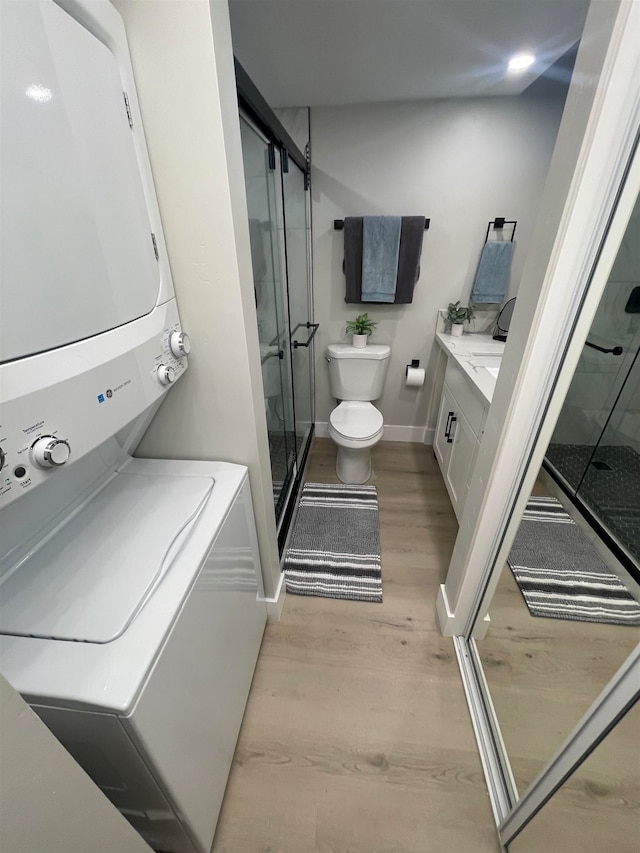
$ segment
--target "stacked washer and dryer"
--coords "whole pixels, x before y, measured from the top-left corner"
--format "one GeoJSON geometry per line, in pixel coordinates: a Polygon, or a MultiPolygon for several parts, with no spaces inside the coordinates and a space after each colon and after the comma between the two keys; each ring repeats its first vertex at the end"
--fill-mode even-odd
{"type": "Polygon", "coordinates": [[[0,344],[0,670],[111,800],[154,848],[177,853],[206,853],[210,848],[266,619],[254,521],[246,468],[234,464],[138,459],[132,453],[172,384],[186,371],[189,340],[180,325],[122,21],[108,0],[26,0],[2,4],[1,51],[2,156],[0,182],[2,213],[0,344]]]}

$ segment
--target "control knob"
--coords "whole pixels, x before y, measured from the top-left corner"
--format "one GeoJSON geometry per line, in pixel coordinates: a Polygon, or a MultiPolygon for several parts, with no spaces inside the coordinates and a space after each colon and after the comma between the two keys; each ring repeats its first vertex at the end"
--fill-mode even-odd
{"type": "Polygon", "coordinates": [[[71,452],[69,443],[65,440],[56,438],[52,436],[46,436],[37,440],[32,447],[34,462],[42,468],[57,467],[64,465],[69,459],[71,452]]]}
{"type": "Polygon", "coordinates": [[[190,338],[186,332],[174,332],[170,334],[169,343],[170,349],[175,358],[180,358],[189,354],[191,349],[190,338]]]}
{"type": "Polygon", "coordinates": [[[0,470],[4,467],[6,460],[6,456],[4,451],[1,447],[0,450],[0,470]]]}
{"type": "Polygon", "coordinates": [[[157,377],[159,381],[162,385],[168,385],[174,382],[176,376],[174,368],[168,365],[162,364],[157,367],[157,377]]]}

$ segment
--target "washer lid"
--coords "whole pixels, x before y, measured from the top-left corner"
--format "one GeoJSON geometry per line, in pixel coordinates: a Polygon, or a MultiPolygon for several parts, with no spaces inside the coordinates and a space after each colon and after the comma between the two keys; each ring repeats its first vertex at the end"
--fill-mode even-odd
{"type": "Polygon", "coordinates": [[[383,426],[383,415],[370,402],[354,401],[343,401],[330,413],[330,424],[335,430],[346,438],[365,440],[376,434],[383,426]]]}
{"type": "Polygon", "coordinates": [[[0,585],[0,633],[29,637],[107,644],[121,635],[139,612],[171,566],[186,540],[215,485],[211,478],[140,475],[119,473],[75,516],[40,548],[14,570],[0,585]]]}

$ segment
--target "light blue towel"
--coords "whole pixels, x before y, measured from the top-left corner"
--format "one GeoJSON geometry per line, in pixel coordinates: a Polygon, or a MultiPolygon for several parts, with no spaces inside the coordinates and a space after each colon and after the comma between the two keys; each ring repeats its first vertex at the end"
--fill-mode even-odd
{"type": "Polygon", "coordinates": [[[513,248],[513,243],[509,241],[487,241],[482,250],[469,302],[476,303],[491,303],[498,304],[503,302],[508,288],[513,248]]]}
{"type": "Polygon", "coordinates": [[[401,228],[401,217],[363,217],[362,283],[362,302],[376,302],[393,303],[395,299],[401,228]]]}

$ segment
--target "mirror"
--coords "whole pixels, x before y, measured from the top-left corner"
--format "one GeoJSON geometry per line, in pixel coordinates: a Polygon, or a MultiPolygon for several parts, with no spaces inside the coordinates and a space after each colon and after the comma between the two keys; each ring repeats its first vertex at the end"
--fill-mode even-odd
{"type": "Polygon", "coordinates": [[[640,202],[636,202],[555,428],[507,560],[493,572],[491,602],[485,601],[481,613],[489,612],[490,622],[486,636],[476,633],[476,648],[517,789],[522,794],[551,758],[640,640],[640,313],[626,310],[640,278],[640,202]]]}

